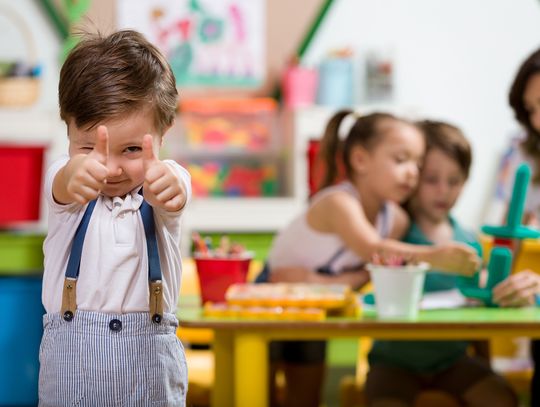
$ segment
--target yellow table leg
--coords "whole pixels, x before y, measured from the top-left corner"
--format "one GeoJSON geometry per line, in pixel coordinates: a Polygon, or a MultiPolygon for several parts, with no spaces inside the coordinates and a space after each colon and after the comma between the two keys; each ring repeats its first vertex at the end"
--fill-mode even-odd
{"type": "Polygon", "coordinates": [[[235,407],[266,407],[268,404],[268,342],[261,335],[237,333],[234,341],[235,377],[235,407]]]}
{"type": "Polygon", "coordinates": [[[233,371],[234,373],[233,341],[232,334],[228,332],[221,332],[216,330],[214,336],[213,348],[215,359],[215,374],[214,385],[211,396],[212,406],[217,407],[234,407],[234,380],[233,371]]]}

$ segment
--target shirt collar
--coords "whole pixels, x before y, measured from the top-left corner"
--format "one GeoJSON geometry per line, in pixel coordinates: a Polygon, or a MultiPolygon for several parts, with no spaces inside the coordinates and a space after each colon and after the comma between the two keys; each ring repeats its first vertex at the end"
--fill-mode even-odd
{"type": "Polygon", "coordinates": [[[127,194],[124,198],[120,197],[111,197],[103,195],[101,196],[104,204],[107,208],[113,212],[114,217],[122,212],[131,211],[138,211],[144,199],[142,194],[138,193],[143,187],[138,187],[133,190],[127,194]]]}

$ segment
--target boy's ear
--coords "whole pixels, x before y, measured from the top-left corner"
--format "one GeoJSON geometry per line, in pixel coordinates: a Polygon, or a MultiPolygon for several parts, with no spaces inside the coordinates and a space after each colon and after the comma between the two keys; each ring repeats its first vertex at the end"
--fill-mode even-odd
{"type": "Polygon", "coordinates": [[[362,175],[366,173],[369,160],[370,156],[368,151],[362,146],[358,145],[352,147],[350,155],[350,163],[353,170],[355,174],[362,175]]]}

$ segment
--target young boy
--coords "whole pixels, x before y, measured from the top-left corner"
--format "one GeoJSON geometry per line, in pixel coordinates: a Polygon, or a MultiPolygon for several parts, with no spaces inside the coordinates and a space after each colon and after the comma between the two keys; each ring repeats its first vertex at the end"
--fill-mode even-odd
{"type": "MultiPolygon", "coordinates": [[[[412,406],[416,397],[423,388],[431,388],[445,391],[459,400],[460,405],[473,406],[517,406],[516,397],[506,382],[492,371],[488,364],[478,358],[467,355],[468,341],[376,341],[369,355],[370,368],[366,384],[366,392],[370,406],[412,406]]],[[[426,121],[419,124],[426,136],[426,154],[417,190],[408,203],[408,209],[413,221],[404,239],[408,243],[425,244],[443,244],[453,241],[464,242],[480,250],[480,245],[474,236],[462,228],[449,213],[456,202],[468,177],[472,156],[469,144],[459,129],[446,123],[426,121]]],[[[457,288],[457,276],[433,272],[426,275],[425,292],[457,288]]]]}
{"type": "Polygon", "coordinates": [[[46,175],[45,189],[49,210],[49,232],[44,244],[45,266],[43,283],[44,331],[40,352],[39,406],[108,406],[129,405],[184,406],[187,387],[187,369],[183,348],[175,333],[178,322],[174,314],[178,297],[181,274],[179,245],[181,212],[191,196],[190,175],[175,162],[158,160],[157,153],[163,136],[174,120],[178,97],[174,75],[165,59],[156,48],[137,32],[126,30],[107,36],[87,35],[68,56],[61,70],[59,86],[60,113],[67,126],[70,154],[51,165],[46,175]]]}

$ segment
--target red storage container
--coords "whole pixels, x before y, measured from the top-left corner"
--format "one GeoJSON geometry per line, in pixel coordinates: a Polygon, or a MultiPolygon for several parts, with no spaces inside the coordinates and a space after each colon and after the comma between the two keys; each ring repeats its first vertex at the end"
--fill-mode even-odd
{"type": "Polygon", "coordinates": [[[195,257],[195,261],[199,280],[202,303],[211,302],[225,302],[225,294],[229,286],[236,283],[245,283],[247,279],[251,258],[211,258],[195,257]]]}
{"type": "Polygon", "coordinates": [[[0,144],[0,226],[12,225],[19,222],[35,221],[39,220],[40,212],[41,191],[43,171],[43,163],[45,146],[32,145],[0,144]]]}

